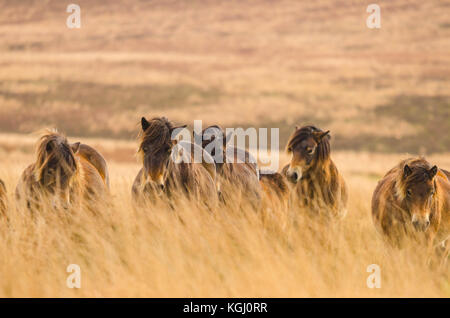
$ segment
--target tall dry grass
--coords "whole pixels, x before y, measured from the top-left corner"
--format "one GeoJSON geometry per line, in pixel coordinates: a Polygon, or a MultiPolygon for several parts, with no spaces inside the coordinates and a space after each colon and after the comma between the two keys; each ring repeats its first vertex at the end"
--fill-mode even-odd
{"type": "MultiPolygon", "coordinates": [[[[413,297],[450,297],[449,270],[439,271],[427,266],[419,249],[394,250],[386,246],[375,230],[370,217],[370,198],[378,178],[403,155],[377,155],[354,153],[335,153],[334,158],[346,179],[350,189],[349,214],[340,224],[328,225],[312,222],[291,211],[276,208],[270,213],[255,213],[249,209],[240,209],[233,206],[211,213],[185,201],[175,211],[160,207],[153,209],[134,209],[130,193],[132,181],[139,168],[135,162],[118,162],[109,157],[112,184],[110,205],[104,208],[98,216],[82,211],[68,215],[46,212],[41,213],[34,219],[27,213],[16,208],[12,193],[20,173],[33,157],[29,153],[0,159],[0,176],[8,186],[10,205],[8,212],[9,222],[0,222],[0,297],[272,297],[413,297]],[[81,268],[81,289],[70,289],[65,285],[68,274],[65,270],[69,264],[78,264],[81,268]],[[369,289],[366,284],[368,274],[366,270],[369,264],[378,264],[381,269],[381,289],[369,289]]],[[[428,159],[440,165],[449,166],[448,156],[436,156],[428,159]]]]}
{"type": "MultiPolygon", "coordinates": [[[[117,0],[105,5],[105,1],[77,0],[82,9],[82,29],[69,31],[66,26],[66,4],[60,1],[0,1],[0,131],[11,133],[25,133],[47,126],[56,126],[71,134],[127,137],[133,135],[137,127],[132,125],[142,115],[164,115],[177,122],[191,124],[193,119],[204,119],[204,125],[280,127],[282,140],[289,135],[296,124],[312,123],[331,130],[339,148],[397,152],[405,150],[426,153],[448,151],[449,86],[450,74],[448,3],[439,0],[427,1],[414,0],[380,1],[382,9],[382,29],[370,30],[365,27],[367,3],[357,1],[182,1],[160,1],[117,0]]],[[[136,144],[124,140],[82,139],[104,153],[110,164],[112,195],[110,204],[96,217],[82,212],[68,217],[45,212],[34,221],[25,211],[17,211],[13,195],[20,173],[31,161],[34,138],[16,134],[0,134],[0,177],[7,184],[9,196],[8,223],[0,221],[0,296],[138,296],[272,296],[276,297],[325,296],[450,296],[448,272],[436,272],[425,265],[419,252],[395,251],[385,246],[375,230],[370,217],[370,198],[378,179],[406,154],[385,155],[366,152],[333,152],[333,156],[350,189],[349,214],[340,225],[328,227],[321,224],[312,226],[299,216],[277,208],[273,214],[258,215],[249,210],[227,209],[211,214],[187,203],[175,212],[162,208],[152,211],[132,208],[131,183],[139,168],[133,160],[136,144]],[[82,288],[76,291],[66,287],[67,266],[74,263],[82,267],[82,288]],[[382,289],[367,289],[367,266],[374,263],[381,265],[382,289]]],[[[429,160],[450,170],[450,155],[443,154],[431,156],[429,160]]]]}

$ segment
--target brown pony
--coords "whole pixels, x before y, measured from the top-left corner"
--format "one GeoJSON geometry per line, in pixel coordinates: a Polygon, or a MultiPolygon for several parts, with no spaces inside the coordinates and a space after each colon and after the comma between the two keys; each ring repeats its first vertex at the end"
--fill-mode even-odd
{"type": "Polygon", "coordinates": [[[329,131],[325,132],[313,126],[307,126],[300,128],[296,128],[293,134],[291,135],[287,144],[287,152],[292,155],[291,162],[282,170],[294,187],[291,193],[291,202],[294,206],[302,208],[313,215],[319,215],[327,217],[336,217],[340,218],[345,216],[347,203],[347,192],[345,183],[337,168],[331,159],[330,154],[329,131]]]}
{"type": "Polygon", "coordinates": [[[259,169],[255,159],[251,155],[248,151],[227,145],[231,135],[225,136],[223,129],[216,125],[205,128],[202,132],[202,136],[196,136],[194,131],[194,137],[198,139],[201,138],[203,149],[211,155],[215,162],[217,175],[216,184],[222,202],[228,205],[232,202],[240,204],[248,204],[256,210],[260,208],[262,190],[259,181],[259,169]]]}
{"type": "Polygon", "coordinates": [[[79,143],[69,144],[68,139],[55,130],[46,132],[39,140],[36,150],[36,161],[25,169],[16,188],[16,198],[21,202],[26,203],[27,207],[33,210],[41,207],[44,202],[50,207],[57,208],[68,208],[81,203],[86,198],[92,203],[103,197],[108,191],[107,178],[108,174],[106,164],[102,156],[90,147],[79,143]]]}
{"type": "Polygon", "coordinates": [[[6,206],[7,200],[6,191],[6,187],[3,181],[0,178],[0,216],[5,215],[6,215],[6,206]]]}
{"type": "Polygon", "coordinates": [[[397,246],[401,246],[406,238],[414,238],[427,243],[430,252],[433,245],[447,242],[447,248],[446,255],[448,255],[449,244],[448,240],[450,233],[450,183],[446,173],[431,164],[423,158],[413,158],[402,161],[387,173],[377,186],[374,192],[372,200],[372,215],[374,223],[389,242],[397,246]]]}
{"type": "Polygon", "coordinates": [[[214,209],[217,203],[217,193],[215,185],[216,174],[214,161],[201,147],[186,141],[177,141],[171,138],[176,135],[178,129],[184,128],[186,126],[176,127],[164,117],[156,118],[148,121],[143,116],[141,123],[140,145],[138,150],[143,166],[136,177],[132,189],[133,198],[140,203],[152,202],[160,198],[171,201],[176,200],[179,193],[186,198],[193,199],[203,203],[210,209],[214,209]],[[203,156],[200,163],[195,162],[194,154],[197,149],[203,156]]]}

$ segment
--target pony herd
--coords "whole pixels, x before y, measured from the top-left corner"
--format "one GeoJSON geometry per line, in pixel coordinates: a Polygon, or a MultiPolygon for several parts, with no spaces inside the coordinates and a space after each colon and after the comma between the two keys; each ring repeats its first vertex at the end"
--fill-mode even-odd
{"type": "MultiPolygon", "coordinates": [[[[149,119],[141,118],[138,154],[142,167],[135,179],[131,191],[135,204],[149,206],[157,200],[162,200],[171,207],[181,198],[186,198],[204,206],[212,212],[228,205],[247,205],[256,211],[272,211],[276,206],[329,220],[338,220],[346,217],[348,196],[345,180],[331,158],[330,138],[329,131],[324,131],[314,126],[296,127],[288,141],[286,149],[292,160],[279,172],[268,173],[260,170],[252,155],[244,149],[228,146],[229,136],[217,141],[217,132],[224,136],[220,126],[210,126],[202,132],[201,144],[171,138],[186,126],[176,126],[164,117],[149,119]],[[202,153],[201,162],[193,160],[193,153],[202,153]],[[217,161],[218,154],[235,160],[217,161]],[[211,143],[218,143],[220,147],[210,147],[211,143]]],[[[404,241],[419,240],[431,251],[443,251],[443,261],[448,258],[450,246],[450,173],[431,164],[423,158],[415,158],[402,161],[388,172],[377,185],[372,198],[372,215],[375,226],[388,242],[401,247],[404,241]]],[[[82,205],[91,207],[97,202],[109,202],[109,176],[107,164],[102,155],[90,146],[78,143],[70,144],[64,136],[55,131],[48,131],[40,139],[37,146],[35,161],[24,170],[16,189],[16,198],[19,204],[36,213],[43,205],[59,210],[66,210],[82,205]]],[[[0,180],[0,212],[5,214],[7,210],[6,191],[4,183],[0,180]]]]}

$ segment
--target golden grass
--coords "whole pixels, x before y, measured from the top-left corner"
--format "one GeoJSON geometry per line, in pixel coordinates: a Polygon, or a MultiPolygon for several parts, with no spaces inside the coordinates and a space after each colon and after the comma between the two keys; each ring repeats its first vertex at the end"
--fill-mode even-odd
{"type": "MultiPolygon", "coordinates": [[[[228,209],[212,215],[187,203],[175,213],[163,208],[156,211],[132,210],[131,184],[139,169],[134,156],[137,145],[133,141],[98,138],[76,138],[100,150],[109,162],[112,191],[111,205],[97,217],[82,212],[68,218],[46,213],[33,222],[27,213],[16,211],[13,193],[21,172],[33,160],[32,152],[36,137],[18,134],[55,126],[71,135],[128,137],[135,134],[140,116],[163,115],[180,123],[192,124],[193,118],[224,126],[286,127],[283,138],[298,124],[311,123],[330,130],[343,149],[361,149],[361,143],[367,143],[370,150],[378,150],[379,144],[390,144],[389,152],[407,140],[416,153],[436,140],[433,151],[448,151],[448,134],[450,70],[448,4],[439,0],[427,1],[417,0],[379,1],[382,11],[382,29],[370,30],[365,27],[367,3],[357,1],[219,1],[159,1],[116,0],[105,5],[104,1],[77,0],[82,9],[82,29],[69,31],[65,25],[67,4],[57,1],[0,1],[0,130],[0,160],[0,178],[6,182],[9,194],[9,223],[0,222],[0,297],[86,297],[284,297],[353,296],[358,297],[413,296],[450,297],[449,270],[438,272],[424,265],[420,252],[396,251],[385,246],[375,230],[370,217],[370,202],[377,180],[407,154],[376,154],[369,152],[333,151],[333,156],[350,189],[349,213],[343,223],[330,227],[319,224],[314,232],[300,216],[293,217],[285,210],[275,209],[273,215],[258,215],[249,210],[228,209]],[[81,265],[83,287],[77,291],[66,287],[67,266],[73,263],[81,265]],[[373,290],[366,287],[367,266],[374,263],[381,266],[382,288],[373,290]],[[389,106],[385,113],[376,113],[383,104],[389,106]],[[371,141],[369,137],[392,138],[371,141]]],[[[450,170],[450,155],[444,153],[427,158],[436,164],[450,170]]],[[[280,169],[289,159],[282,153],[280,169]]]]}
{"type": "MultiPolygon", "coordinates": [[[[104,209],[98,217],[82,211],[69,217],[47,212],[42,213],[34,222],[25,211],[16,211],[12,194],[21,171],[32,159],[30,152],[17,150],[14,155],[0,158],[0,176],[7,184],[11,206],[8,211],[9,223],[1,222],[0,230],[0,297],[260,297],[450,297],[449,270],[439,271],[426,266],[419,250],[413,247],[403,251],[394,250],[386,246],[375,230],[370,217],[370,199],[378,178],[406,154],[387,155],[347,152],[334,152],[333,157],[346,178],[350,190],[349,213],[342,223],[329,226],[309,222],[300,215],[292,215],[288,211],[276,210],[272,213],[256,214],[248,209],[241,210],[233,207],[212,214],[186,202],[174,212],[161,207],[155,210],[133,209],[131,197],[131,184],[140,166],[132,158],[127,162],[109,157],[112,189],[111,206],[104,209]],[[81,289],[66,288],[66,269],[69,264],[80,264],[82,274],[81,289]],[[368,289],[366,267],[371,264],[378,264],[381,268],[382,285],[380,289],[368,289]]],[[[448,154],[428,158],[434,163],[448,168],[450,163],[448,154]]],[[[105,139],[103,148],[113,155],[114,144],[105,139]]],[[[15,136],[16,144],[26,144],[27,137],[15,136]]],[[[94,140],[80,140],[95,145],[94,140]]],[[[282,154],[282,163],[289,159],[282,154]]]]}

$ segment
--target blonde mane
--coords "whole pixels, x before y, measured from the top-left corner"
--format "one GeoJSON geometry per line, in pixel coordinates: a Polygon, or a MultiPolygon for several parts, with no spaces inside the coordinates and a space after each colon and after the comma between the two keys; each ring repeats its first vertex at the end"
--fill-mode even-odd
{"type": "Polygon", "coordinates": [[[70,171],[73,175],[72,180],[79,172],[79,159],[74,154],[66,137],[60,133],[55,129],[49,129],[44,131],[44,133],[40,138],[37,144],[35,153],[36,155],[36,161],[34,167],[33,175],[36,182],[41,182],[43,178],[46,167],[50,164],[56,162],[61,165],[64,171],[70,171]]]}

